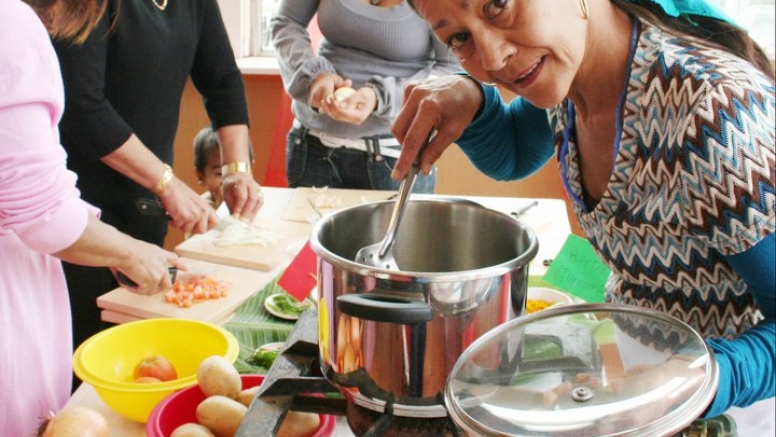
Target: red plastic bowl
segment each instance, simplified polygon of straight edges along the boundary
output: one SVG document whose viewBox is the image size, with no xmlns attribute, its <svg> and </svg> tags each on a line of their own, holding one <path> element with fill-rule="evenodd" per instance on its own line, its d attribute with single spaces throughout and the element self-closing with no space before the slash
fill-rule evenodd
<svg viewBox="0 0 776 437">
<path fill-rule="evenodd" d="M 197 424 L 196 407 L 206 397 L 197 385 L 196 385 L 168 395 L 152 411 L 146 424 L 146 432 L 148 437 L 170 437 L 175 429 L 182 424 L 193 422 Z M 311 437 L 330 437 L 335 427 L 335 417 L 328 415 L 320 415 L 320 426 Z M 264 379 L 264 375 L 241 375 L 243 389 L 250 388 L 261 384 Z"/>
</svg>

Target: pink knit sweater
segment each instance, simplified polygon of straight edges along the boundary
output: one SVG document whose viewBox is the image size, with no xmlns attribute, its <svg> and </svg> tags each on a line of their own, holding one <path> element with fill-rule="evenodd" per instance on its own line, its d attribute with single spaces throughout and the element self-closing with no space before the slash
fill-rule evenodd
<svg viewBox="0 0 776 437">
<path fill-rule="evenodd" d="M 75 186 L 76 175 L 65 168 L 66 154 L 60 145 L 57 126 L 63 109 L 63 91 L 57 59 L 45 29 L 35 13 L 21 0 L 0 0 L 0 435 L 17 437 L 32 437 L 41 417 L 62 407 L 69 397 L 71 381 L 71 326 L 68 295 L 60 261 L 50 255 L 71 245 L 84 231 L 89 213 L 96 212 L 81 199 Z"/>
</svg>

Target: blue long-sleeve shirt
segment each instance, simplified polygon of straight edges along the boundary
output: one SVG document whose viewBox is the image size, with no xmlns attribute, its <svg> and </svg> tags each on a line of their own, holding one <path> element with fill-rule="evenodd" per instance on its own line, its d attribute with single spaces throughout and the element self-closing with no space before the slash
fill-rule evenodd
<svg viewBox="0 0 776 437">
<path fill-rule="evenodd" d="M 595 206 L 584 202 L 574 130 L 574 106 L 569 100 L 545 112 L 518 98 L 504 105 L 496 89 L 484 87 L 485 101 L 480 114 L 456 142 L 479 170 L 501 181 L 529 176 L 555 154 L 576 214 L 589 241 L 613 273 L 606 288 L 608 301 L 669 309 L 669 313 L 689 324 L 706 337 L 721 369 L 718 392 L 705 416 L 713 417 L 733 406 L 743 407 L 776 394 L 775 338 L 776 258 L 774 223 L 776 215 L 774 83 L 751 65 L 726 52 L 698 47 L 645 24 L 632 53 L 635 62 L 624 91 L 615 149 L 615 163 L 606 193 Z M 699 310 L 705 317 L 691 317 Z M 681 300 L 693 302 L 689 308 Z"/>
</svg>

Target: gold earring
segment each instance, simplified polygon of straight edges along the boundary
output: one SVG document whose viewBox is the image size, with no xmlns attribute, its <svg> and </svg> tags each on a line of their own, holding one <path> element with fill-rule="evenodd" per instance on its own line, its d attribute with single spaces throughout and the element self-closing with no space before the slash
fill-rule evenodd
<svg viewBox="0 0 776 437">
<path fill-rule="evenodd" d="M 588 5 L 587 4 L 587 0 L 579 0 L 579 1 L 583 16 L 584 19 L 588 19 L 589 15 Z"/>
</svg>

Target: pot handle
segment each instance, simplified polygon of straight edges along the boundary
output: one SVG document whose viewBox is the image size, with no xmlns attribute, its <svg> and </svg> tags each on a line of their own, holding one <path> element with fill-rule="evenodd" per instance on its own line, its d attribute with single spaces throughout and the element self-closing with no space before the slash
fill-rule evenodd
<svg viewBox="0 0 776 437">
<path fill-rule="evenodd" d="M 352 293 L 336 297 L 336 304 L 337 310 L 348 315 L 365 320 L 399 324 L 414 324 L 431 321 L 434 313 L 433 308 L 424 302 L 409 301 L 381 295 Z"/>
</svg>

